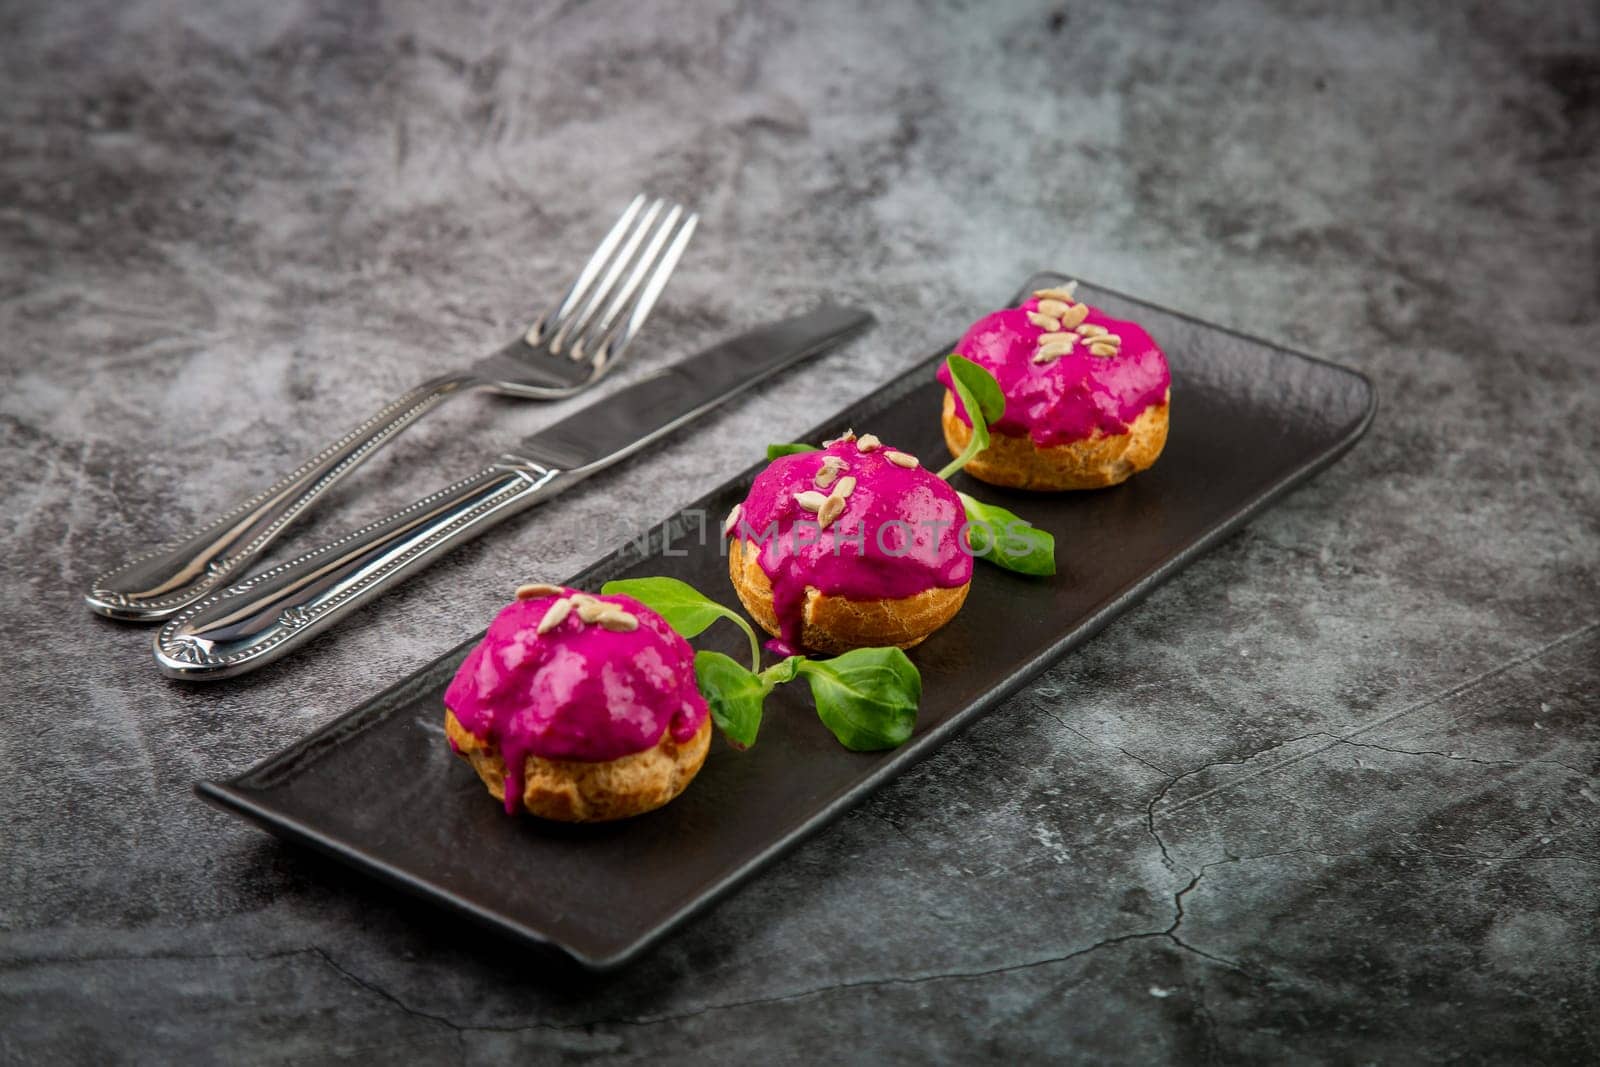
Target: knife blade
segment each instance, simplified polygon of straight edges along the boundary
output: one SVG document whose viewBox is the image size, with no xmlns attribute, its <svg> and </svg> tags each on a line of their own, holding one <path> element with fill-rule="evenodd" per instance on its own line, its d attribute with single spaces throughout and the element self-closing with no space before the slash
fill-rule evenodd
<svg viewBox="0 0 1600 1067">
<path fill-rule="evenodd" d="M 513 451 L 567 471 L 593 473 L 627 457 L 740 392 L 795 363 L 840 342 L 873 322 L 871 314 L 863 310 L 826 304 L 808 314 L 753 329 L 651 375 L 526 438 Z"/>
<path fill-rule="evenodd" d="M 216 680 L 250 672 L 289 653 L 372 598 L 427 566 L 452 548 L 626 458 L 778 372 L 848 340 L 875 322 L 870 312 L 829 303 L 805 314 L 751 330 L 647 377 L 526 438 L 481 471 L 337 541 L 208 596 L 168 621 L 154 637 L 154 656 L 166 676 L 189 680 Z"/>
</svg>

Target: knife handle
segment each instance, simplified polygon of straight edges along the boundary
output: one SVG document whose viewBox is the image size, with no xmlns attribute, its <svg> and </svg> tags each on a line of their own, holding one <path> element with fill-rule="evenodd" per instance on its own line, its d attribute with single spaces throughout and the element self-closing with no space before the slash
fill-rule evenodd
<svg viewBox="0 0 1600 1067">
<path fill-rule="evenodd" d="M 134 560 L 96 579 L 85 597 L 88 608 L 101 615 L 127 621 L 156 622 L 170 617 L 223 585 L 231 575 L 243 573 L 289 525 L 338 482 L 414 422 L 471 383 L 469 378 L 457 376 L 433 379 L 400 396 L 279 481 L 182 540 Z"/>
<path fill-rule="evenodd" d="M 187 680 L 214 680 L 246 673 L 283 656 L 381 592 L 427 566 L 458 544 L 478 535 L 549 495 L 562 472 L 522 457 L 505 455 L 490 467 L 324 547 L 200 600 L 164 625 L 154 640 L 155 657 L 164 675 Z"/>
</svg>

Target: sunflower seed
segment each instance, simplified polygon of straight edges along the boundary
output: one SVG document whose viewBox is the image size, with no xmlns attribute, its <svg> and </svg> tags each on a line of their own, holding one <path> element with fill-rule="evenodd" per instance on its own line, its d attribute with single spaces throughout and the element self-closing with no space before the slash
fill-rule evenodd
<svg viewBox="0 0 1600 1067">
<path fill-rule="evenodd" d="M 814 491 L 807 491 L 795 494 L 795 499 L 804 510 L 814 513 L 819 512 L 827 498 L 824 494 Z"/>
<path fill-rule="evenodd" d="M 1044 315 L 1037 312 L 1027 312 L 1030 321 L 1035 325 L 1046 331 L 1054 332 L 1061 328 L 1060 321 L 1052 316 Z"/>
<path fill-rule="evenodd" d="M 1084 304 L 1078 304 L 1067 310 L 1061 318 L 1061 323 L 1064 330 L 1074 329 L 1083 323 L 1088 314 L 1088 306 Z"/>
<path fill-rule="evenodd" d="M 573 606 L 572 602 L 567 599 L 561 599 L 554 602 L 541 619 L 536 628 L 536 635 L 543 636 L 556 628 L 567 618 Z"/>
<path fill-rule="evenodd" d="M 559 596 L 565 594 L 565 588 L 547 583 L 532 583 L 519 586 L 515 592 L 515 599 L 523 600 L 549 596 Z"/>
<path fill-rule="evenodd" d="M 1059 332 L 1042 334 L 1038 339 L 1038 344 L 1042 346 L 1048 344 L 1058 342 L 1064 342 L 1069 345 L 1074 344 L 1079 340 L 1079 335 L 1074 332 Z"/>
<path fill-rule="evenodd" d="M 600 626 L 608 631 L 619 632 L 631 632 L 637 630 L 640 621 L 634 614 L 613 607 L 599 616 L 597 620 Z"/>
<path fill-rule="evenodd" d="M 847 502 L 843 497 L 836 495 L 830 495 L 824 502 L 817 515 L 818 526 L 825 530 L 843 511 Z"/>
<path fill-rule="evenodd" d="M 1103 358 L 1112 356 L 1117 354 L 1117 347 L 1108 344 L 1094 343 L 1089 346 L 1089 350 L 1092 355 Z"/>
<path fill-rule="evenodd" d="M 847 499 L 857 484 L 856 478 L 852 476 L 847 476 L 839 480 L 834 488 L 831 496 L 836 496 L 842 499 Z"/>
<path fill-rule="evenodd" d="M 730 511 L 725 520 L 723 527 L 723 534 L 725 537 L 731 534 L 735 528 L 742 514 L 742 504 L 736 504 Z"/>
<path fill-rule="evenodd" d="M 1037 309 L 1040 314 L 1059 319 L 1069 310 L 1069 305 L 1059 300 L 1051 299 L 1045 299 L 1038 302 Z"/>
<path fill-rule="evenodd" d="M 1055 299 L 1070 303 L 1076 301 L 1075 292 L 1077 282 L 1073 281 L 1061 286 L 1037 290 L 1032 293 L 1034 297 L 1042 299 Z"/>
<path fill-rule="evenodd" d="M 879 438 L 872 434 L 866 434 L 859 438 L 856 443 L 859 451 L 863 453 L 869 453 L 878 449 L 881 445 Z"/>
<path fill-rule="evenodd" d="M 916 468 L 919 464 L 919 460 L 913 455 L 898 451 L 887 451 L 885 457 L 889 462 L 903 468 Z"/>
</svg>

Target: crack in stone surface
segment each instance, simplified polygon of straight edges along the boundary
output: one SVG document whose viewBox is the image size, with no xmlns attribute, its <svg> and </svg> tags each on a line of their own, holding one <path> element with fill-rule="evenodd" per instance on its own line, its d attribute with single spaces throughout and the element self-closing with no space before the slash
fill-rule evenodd
<svg viewBox="0 0 1600 1067">
<path fill-rule="evenodd" d="M 1182 809 L 1255 778 L 1274 773 L 1340 745 L 1367 747 L 1411 755 L 1432 755 L 1466 762 L 1515 765 L 1526 763 L 1546 763 L 1558 766 L 1584 777 L 1593 777 L 1565 762 L 1553 760 L 1488 761 L 1429 750 L 1415 751 L 1387 748 L 1376 743 L 1355 740 L 1362 735 L 1409 715 L 1419 712 L 1479 686 L 1501 675 L 1600 629 L 1600 620 L 1591 622 L 1461 682 L 1437 694 L 1342 735 L 1317 730 L 1279 741 L 1239 758 L 1216 760 L 1172 776 L 1156 792 L 1146 806 L 1144 821 L 1146 831 L 1160 850 L 1164 864 L 1173 870 L 1178 868 L 1156 827 L 1156 809 L 1179 782 L 1220 766 L 1242 766 L 1273 750 L 1315 737 L 1328 738 L 1326 744 L 1272 765 L 1257 773 L 1220 784 L 1170 805 L 1162 814 L 1168 817 Z"/>
<path fill-rule="evenodd" d="M 1168 779 L 1174 778 L 1173 772 L 1160 767 L 1124 747 L 1119 747 L 1118 751 L 1130 758 Z"/>
<path fill-rule="evenodd" d="M 1155 826 L 1156 808 L 1175 785 L 1184 779 L 1200 774 L 1220 766 L 1242 766 L 1267 753 L 1316 735 L 1317 731 L 1278 741 L 1236 759 L 1218 759 L 1175 775 L 1169 775 L 1168 779 L 1157 791 L 1146 805 L 1145 818 L 1145 828 L 1160 850 L 1165 865 L 1174 870 L 1180 866 L 1173 860 L 1165 843 Z M 1184 864 L 1184 869 L 1193 871 Z"/>
<path fill-rule="evenodd" d="M 1469 678 L 1434 695 L 1375 720 L 1343 735 L 1333 735 L 1318 731 L 1271 746 L 1261 752 L 1319 734 L 1333 738 L 1327 744 L 1282 761 L 1253 774 L 1244 776 L 1185 798 L 1166 809 L 1168 815 L 1261 776 L 1272 774 L 1317 755 L 1333 747 L 1462 694 L 1600 629 L 1600 621 L 1591 621 L 1581 626 Z M 1178 776 L 1187 777 L 1214 766 L 1235 761 L 1221 761 Z M 1158 802 L 1170 789 L 1170 784 L 1162 790 L 1152 804 Z"/>
<path fill-rule="evenodd" d="M 1589 778 L 1593 775 L 1563 761 L 1543 758 L 1519 759 L 1486 759 L 1455 754 L 1438 750 L 1414 750 L 1383 745 L 1375 742 L 1361 741 L 1324 733 L 1337 744 L 1353 747 L 1367 748 L 1395 754 L 1414 756 L 1433 756 L 1455 761 L 1490 766 L 1522 767 L 1536 765 L 1546 765 L 1559 767 L 1581 777 Z"/>
<path fill-rule="evenodd" d="M 709 1004 L 694 1009 L 652 1016 L 599 1018 L 570 1023 L 536 1022 L 512 1024 L 464 1023 L 440 1013 L 418 1009 L 384 986 L 351 970 L 319 946 L 251 953 L 192 953 L 172 952 L 29 957 L 0 961 L 0 967 L 11 968 L 56 964 L 237 961 L 266 962 L 300 957 L 314 959 L 344 982 L 388 1003 L 405 1015 L 448 1028 L 459 1036 L 474 1033 L 512 1034 L 529 1031 L 567 1032 L 608 1027 L 647 1027 L 683 1021 L 718 1012 L 792 1002 L 843 991 L 895 986 L 914 986 L 937 982 L 978 980 L 1065 963 L 1120 944 L 1163 938 L 1189 953 L 1249 974 L 1236 964 L 1200 950 L 1174 936 L 1182 918 L 1181 897 L 1198 883 L 1198 876 L 1176 895 L 1177 915 L 1167 928 L 1111 936 L 1062 954 L 972 970 L 950 970 L 921 975 L 890 976 L 835 983 L 775 995 Z"/>
<path fill-rule="evenodd" d="M 1055 712 L 1045 707 L 1043 712 L 1047 717 L 1053 720 L 1070 733 L 1092 746 L 1101 747 L 1099 743 L 1079 729 L 1073 726 Z"/>
<path fill-rule="evenodd" d="M 1236 961 L 1207 952 L 1195 946 L 1178 936 L 1178 932 L 1186 915 L 1184 898 L 1198 886 L 1208 870 L 1213 867 L 1240 862 L 1241 857 L 1229 857 L 1203 864 L 1193 874 L 1189 883 L 1174 894 L 1174 916 L 1172 924 L 1163 932 L 1173 943 L 1186 950 L 1218 964 L 1225 966 L 1257 981 L 1268 981 L 1266 977 L 1252 972 Z"/>
</svg>

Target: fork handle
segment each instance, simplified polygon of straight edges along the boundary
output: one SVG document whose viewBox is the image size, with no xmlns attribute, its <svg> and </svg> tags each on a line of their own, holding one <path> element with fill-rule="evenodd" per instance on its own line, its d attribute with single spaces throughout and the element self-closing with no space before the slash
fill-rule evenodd
<svg viewBox="0 0 1600 1067">
<path fill-rule="evenodd" d="M 417 420 L 474 382 L 471 377 L 449 376 L 428 381 L 391 402 L 276 483 L 185 538 L 132 561 L 96 579 L 84 599 L 95 613 L 122 620 L 152 622 L 166 619 L 207 594 L 250 564 L 287 528 L 336 483 Z"/>
<path fill-rule="evenodd" d="M 480 534 L 565 486 L 551 486 L 562 472 L 522 457 L 507 455 L 479 473 L 420 500 L 392 516 L 290 562 L 268 570 L 194 604 L 162 627 L 154 642 L 155 657 L 164 675 L 189 680 L 215 680 L 251 671 L 291 651 L 374 596 L 426 566 L 462 542 Z"/>
</svg>

